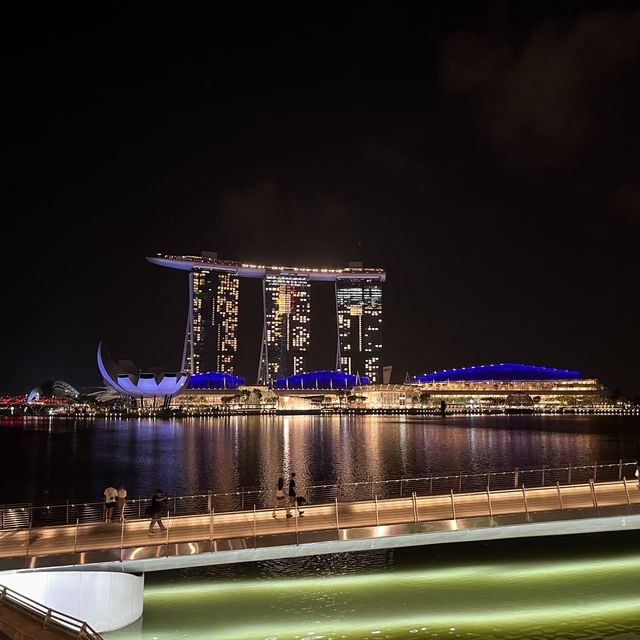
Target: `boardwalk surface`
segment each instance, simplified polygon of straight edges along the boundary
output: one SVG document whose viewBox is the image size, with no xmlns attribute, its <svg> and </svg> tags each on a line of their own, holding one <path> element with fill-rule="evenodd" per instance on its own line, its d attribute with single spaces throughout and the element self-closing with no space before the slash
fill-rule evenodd
<svg viewBox="0 0 640 640">
<path fill-rule="evenodd" d="M 271 536 L 333 531 L 419 522 L 455 521 L 461 519 L 516 514 L 534 522 L 553 512 L 558 520 L 577 510 L 585 510 L 589 517 L 595 517 L 612 506 L 625 507 L 636 512 L 635 506 L 640 504 L 640 490 L 637 484 L 617 481 L 601 483 L 564 486 L 527 489 L 525 494 L 521 489 L 463 494 L 410 498 L 402 498 L 342 503 L 335 503 L 307 506 L 302 517 L 286 518 L 282 511 L 273 519 L 271 510 L 245 511 L 165 518 L 166 533 L 148 534 L 149 520 L 129 520 L 124 523 L 98 523 L 0 531 L 0 559 L 19 558 L 29 559 L 72 553 L 78 555 L 88 551 L 144 548 L 148 546 L 186 544 L 205 541 L 263 540 Z"/>
</svg>

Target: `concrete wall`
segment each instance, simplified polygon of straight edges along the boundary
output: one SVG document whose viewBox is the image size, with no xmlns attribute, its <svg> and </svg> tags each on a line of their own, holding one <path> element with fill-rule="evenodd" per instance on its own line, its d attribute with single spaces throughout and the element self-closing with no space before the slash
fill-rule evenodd
<svg viewBox="0 0 640 640">
<path fill-rule="evenodd" d="M 98 632 L 112 631 L 131 624 L 141 617 L 143 609 L 144 575 L 139 576 L 108 571 L 39 571 L 19 573 L 0 573 L 0 583 L 46 606 L 87 622 Z"/>
</svg>

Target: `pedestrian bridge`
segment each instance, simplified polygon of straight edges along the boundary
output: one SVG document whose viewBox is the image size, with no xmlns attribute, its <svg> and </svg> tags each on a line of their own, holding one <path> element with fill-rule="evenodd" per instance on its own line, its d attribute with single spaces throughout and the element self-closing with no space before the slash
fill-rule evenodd
<svg viewBox="0 0 640 640">
<path fill-rule="evenodd" d="M 309 487 L 301 490 L 312 499 L 301 517 L 286 518 L 283 512 L 272 518 L 272 492 L 240 492 L 233 494 L 204 494 L 171 498 L 165 519 L 166 533 L 148 534 L 149 520 L 143 516 L 145 500 L 129 500 L 124 521 L 101 523 L 101 502 L 37 507 L 6 507 L 0 510 L 0 571 L 95 568 L 110 569 L 132 573 L 197 566 L 339 552 L 514 537 L 557 535 L 640 527 L 640 490 L 633 476 L 636 464 L 619 462 L 611 464 L 445 476 Z M 471 485 L 484 485 L 483 490 L 464 490 Z M 73 524 L 58 521 L 73 518 Z"/>
<path fill-rule="evenodd" d="M 74 575 L 86 570 L 132 574 L 169 569 L 304 556 L 413 546 L 522 537 L 562 535 L 634 529 L 640 529 L 640 489 L 634 477 L 635 463 L 621 461 L 608 464 L 431 477 L 308 487 L 302 490 L 311 500 L 301 513 L 287 519 L 283 511 L 273 518 L 273 492 L 240 492 L 229 494 L 204 494 L 172 498 L 164 521 L 167 531 L 149 536 L 149 520 L 143 517 L 146 500 L 129 500 L 123 521 L 108 523 L 100 522 L 102 505 L 86 503 L 39 507 L 6 506 L 1 512 L 0 551 L 0 584 L 11 579 L 24 579 L 24 573 L 71 571 Z M 73 614 L 91 621 L 91 617 L 77 611 Z"/>
</svg>

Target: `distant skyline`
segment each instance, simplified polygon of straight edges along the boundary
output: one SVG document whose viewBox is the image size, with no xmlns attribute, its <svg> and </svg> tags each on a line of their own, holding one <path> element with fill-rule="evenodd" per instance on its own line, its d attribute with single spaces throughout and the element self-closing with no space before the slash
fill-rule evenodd
<svg viewBox="0 0 640 640">
<path fill-rule="evenodd" d="M 158 269 L 144 259 L 157 253 L 197 254 L 206 249 L 242 262 L 341 268 L 351 260 L 384 269 L 384 365 L 393 365 L 393 377 L 472 365 L 512 362 L 578 370 L 629 396 L 640 395 L 637 244 L 640 233 L 640 181 L 637 170 L 640 139 L 640 10 L 635 2 L 494 2 L 430 4 L 419 8 L 348 4 L 339 8 L 237 3 L 207 15 L 145 12 L 118 6 L 96 20 L 56 6 L 33 15 L 17 5 L 8 11 L 9 34 L 1 46 L 5 76 L 4 135 L 6 196 L 2 254 L 3 311 L 1 393 L 23 393 L 46 379 L 64 379 L 78 388 L 101 383 L 94 356 L 100 339 L 114 357 L 132 359 L 141 366 L 179 367 L 187 306 L 184 273 Z M 238 373 L 253 382 L 260 335 L 250 320 L 260 283 L 241 282 L 239 332 L 251 355 L 238 354 Z M 335 360 L 335 335 L 313 327 L 309 368 L 330 368 Z M 336 324 L 333 288 L 314 284 L 314 309 L 327 309 L 312 322 Z"/>
</svg>

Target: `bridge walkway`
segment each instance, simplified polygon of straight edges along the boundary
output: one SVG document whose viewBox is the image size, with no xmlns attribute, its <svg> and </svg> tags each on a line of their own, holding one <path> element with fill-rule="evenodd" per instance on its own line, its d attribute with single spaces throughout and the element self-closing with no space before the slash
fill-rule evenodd
<svg viewBox="0 0 640 640">
<path fill-rule="evenodd" d="M 168 531 L 149 536 L 149 519 L 107 523 L 93 523 L 0 531 L 0 570 L 43 566 L 69 565 L 71 556 L 74 564 L 90 563 L 87 552 L 117 549 L 129 559 L 135 559 L 136 550 L 154 545 L 163 556 L 169 546 L 208 541 L 214 551 L 218 542 L 225 541 L 243 540 L 241 548 L 248 548 L 253 537 L 254 546 L 269 546 L 270 537 L 281 540 L 283 535 L 288 536 L 288 544 L 296 544 L 298 535 L 316 532 L 337 531 L 362 527 L 386 527 L 399 524 L 449 521 L 455 530 L 455 520 L 512 515 L 525 516 L 528 521 L 582 517 L 595 517 L 610 507 L 628 509 L 630 513 L 640 513 L 640 489 L 637 482 L 617 481 L 457 494 L 384 499 L 342 503 L 332 503 L 306 506 L 302 517 L 285 518 L 282 510 L 275 519 L 270 509 L 196 515 L 175 516 L 163 519 Z M 173 554 L 189 553 L 188 549 Z M 575 515 L 586 511 L 589 515 Z"/>
</svg>

